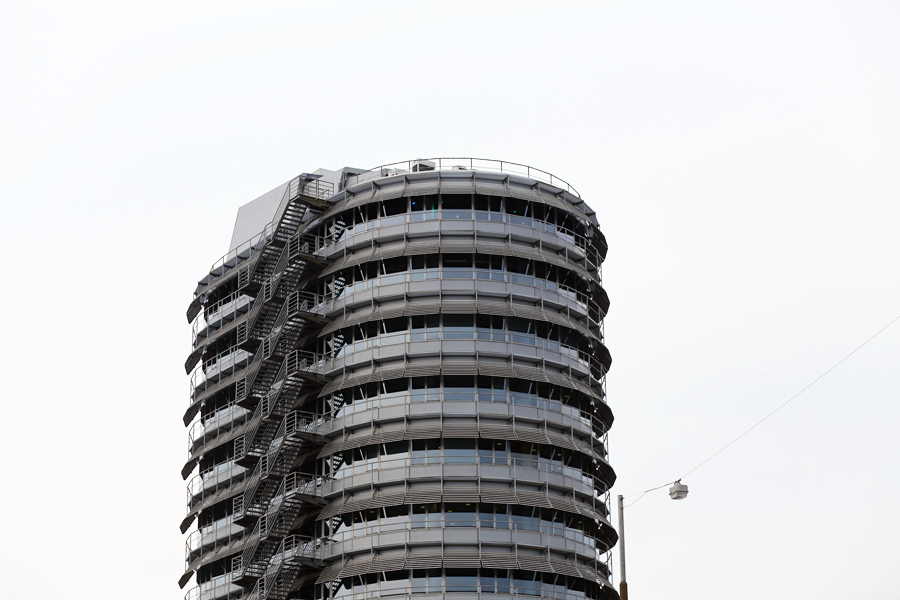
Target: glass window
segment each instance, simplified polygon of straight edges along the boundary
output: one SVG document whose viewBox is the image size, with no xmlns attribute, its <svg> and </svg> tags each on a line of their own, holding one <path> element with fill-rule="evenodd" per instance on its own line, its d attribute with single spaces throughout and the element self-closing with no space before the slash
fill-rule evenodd
<svg viewBox="0 0 900 600">
<path fill-rule="evenodd" d="M 441 205 L 444 210 L 464 210 L 471 209 L 472 205 L 472 199 L 470 194 L 443 194 L 441 200 Z"/>
<path fill-rule="evenodd" d="M 408 266 L 408 257 L 397 257 L 383 260 L 382 262 L 384 274 L 391 274 L 406 271 Z"/>
<path fill-rule="evenodd" d="M 472 593 L 477 592 L 477 570 L 471 569 L 446 569 L 446 574 L 445 579 L 447 592 L 467 592 Z"/>
<path fill-rule="evenodd" d="M 471 268 L 473 265 L 473 255 L 469 254 L 445 254 L 443 257 L 443 263 L 444 267 L 453 268 Z"/>
<path fill-rule="evenodd" d="M 390 216 L 407 213 L 407 198 L 395 198 L 397 199 L 385 200 L 383 203 L 383 212 L 384 216 Z"/>
</svg>

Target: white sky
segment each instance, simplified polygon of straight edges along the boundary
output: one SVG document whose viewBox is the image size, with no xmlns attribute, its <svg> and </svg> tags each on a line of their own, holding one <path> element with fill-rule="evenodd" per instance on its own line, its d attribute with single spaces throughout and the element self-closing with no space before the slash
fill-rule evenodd
<svg viewBox="0 0 900 600">
<path fill-rule="evenodd" d="M 0 567 L 5 598 L 181 599 L 176 583 L 183 566 L 184 485 L 179 475 L 188 447 L 180 418 L 187 405 L 188 380 L 181 368 L 191 340 L 184 314 L 197 279 L 227 249 L 237 207 L 301 172 L 443 155 L 500 158 L 540 167 L 570 181 L 596 210 L 611 247 L 604 277 L 613 304 L 606 328 L 614 362 L 609 381 L 610 402 L 617 417 L 611 436 L 612 462 L 620 477 L 614 493 L 631 494 L 682 475 L 819 375 L 900 313 L 900 176 L 900 4 L 893 2 L 417 2 L 265 3 L 208 2 L 0 3 L 0 236 L 4 257 L 3 421 Z M 757 430 L 688 478 L 690 498 L 674 504 L 659 490 L 627 510 L 629 584 L 633 598 L 706 599 L 896 599 L 900 593 L 900 440 L 899 322 Z"/>
</svg>

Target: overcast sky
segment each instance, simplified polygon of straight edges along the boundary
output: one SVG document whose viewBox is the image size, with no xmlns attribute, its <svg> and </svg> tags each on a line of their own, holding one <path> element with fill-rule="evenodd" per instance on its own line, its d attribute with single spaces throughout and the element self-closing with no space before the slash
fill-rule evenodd
<svg viewBox="0 0 900 600">
<path fill-rule="evenodd" d="M 185 486 L 178 473 L 187 455 L 187 435 L 180 418 L 189 401 L 183 365 L 191 344 L 185 313 L 197 281 L 228 247 L 237 207 L 301 172 L 444 155 L 498 158 L 536 166 L 570 181 L 595 210 L 611 247 L 603 275 L 612 303 L 606 329 L 613 360 L 608 397 L 617 418 L 610 436 L 617 494 L 633 494 L 683 475 L 844 357 L 900 313 L 900 35 L 900 3 L 870 1 L 430 2 L 0 2 L 0 243 L 3 249 L 3 412 L 0 570 L 6 599 L 180 600 L 176 582 L 183 571 Z M 898 322 L 751 434 L 685 479 L 691 496 L 676 504 L 660 489 L 627 509 L 629 586 L 633 599 L 897 599 L 900 588 L 900 378 L 900 326 Z"/>
</svg>

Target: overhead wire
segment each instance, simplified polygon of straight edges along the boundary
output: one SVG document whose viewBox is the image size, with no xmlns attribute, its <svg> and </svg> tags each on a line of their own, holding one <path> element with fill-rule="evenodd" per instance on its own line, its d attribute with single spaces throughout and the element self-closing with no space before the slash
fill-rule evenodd
<svg viewBox="0 0 900 600">
<path fill-rule="evenodd" d="M 835 369 L 872 341 L 879 335 L 900 319 L 899 314 L 859 346 L 844 357 L 795 394 L 749 428 L 676 480 L 636 493 L 622 497 L 628 498 L 640 495 L 637 499 L 625 506 L 630 506 L 641 500 L 646 493 L 659 489 L 680 481 L 696 471 L 756 428 L 778 412 Z"/>
</svg>

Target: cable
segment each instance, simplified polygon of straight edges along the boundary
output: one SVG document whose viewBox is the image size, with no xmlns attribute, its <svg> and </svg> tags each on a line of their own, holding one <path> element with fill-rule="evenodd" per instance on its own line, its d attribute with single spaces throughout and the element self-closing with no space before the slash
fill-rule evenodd
<svg viewBox="0 0 900 600">
<path fill-rule="evenodd" d="M 638 502 L 648 492 L 657 490 L 682 480 L 694 472 L 738 441 L 775 414 L 835 369 L 878 336 L 897 321 L 900 320 L 900 315 L 898 315 L 855 349 L 790 398 L 723 447 L 707 458 L 676 480 L 644 491 L 644 492 L 632 494 L 626 497 L 641 496 L 636 500 L 626 506 L 630 506 Z"/>
</svg>

